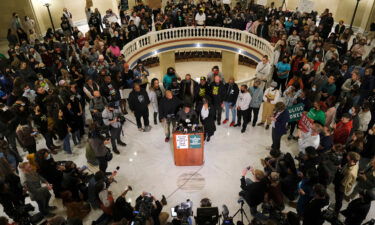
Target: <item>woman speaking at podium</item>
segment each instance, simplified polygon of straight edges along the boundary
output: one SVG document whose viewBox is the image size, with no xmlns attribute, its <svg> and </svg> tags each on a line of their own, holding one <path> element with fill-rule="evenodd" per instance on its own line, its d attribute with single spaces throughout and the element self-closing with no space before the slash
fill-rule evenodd
<svg viewBox="0 0 375 225">
<path fill-rule="evenodd" d="M 205 140 L 208 142 L 210 141 L 210 137 L 213 136 L 215 131 L 216 131 L 215 120 L 215 110 L 214 108 L 210 106 L 209 101 L 205 96 L 202 101 L 203 102 L 203 106 L 200 112 L 200 116 L 204 129 Z"/>
</svg>

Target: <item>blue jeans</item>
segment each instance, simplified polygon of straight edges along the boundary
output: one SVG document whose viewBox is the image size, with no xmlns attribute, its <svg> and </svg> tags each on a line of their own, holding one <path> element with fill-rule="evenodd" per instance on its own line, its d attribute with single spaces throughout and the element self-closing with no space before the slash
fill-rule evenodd
<svg viewBox="0 0 375 225">
<path fill-rule="evenodd" d="M 70 154 L 72 153 L 70 143 L 70 134 L 68 133 L 63 140 L 63 147 L 64 151 Z"/>
<path fill-rule="evenodd" d="M 236 118 L 236 108 L 234 104 L 233 107 L 232 104 L 232 103 L 224 101 L 225 111 L 225 119 L 229 120 L 229 113 L 231 110 L 232 114 L 232 122 L 234 122 L 235 124 Z M 232 107 L 232 108 L 230 110 L 231 105 Z"/>
</svg>

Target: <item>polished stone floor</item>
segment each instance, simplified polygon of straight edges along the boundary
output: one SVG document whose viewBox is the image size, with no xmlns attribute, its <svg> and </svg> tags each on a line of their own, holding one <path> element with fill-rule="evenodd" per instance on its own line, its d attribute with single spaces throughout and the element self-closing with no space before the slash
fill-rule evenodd
<svg viewBox="0 0 375 225">
<path fill-rule="evenodd" d="M 194 211 L 202 198 L 210 198 L 213 204 L 221 209 L 223 204 L 227 205 L 232 216 L 240 206 L 237 202 L 240 189 L 240 179 L 242 169 L 248 166 L 252 166 L 256 168 L 261 168 L 260 159 L 266 157 L 269 152 L 264 149 L 271 144 L 270 130 L 266 130 L 262 127 L 249 127 L 244 134 L 240 134 L 240 129 L 231 127 L 227 124 L 219 126 L 211 141 L 205 144 L 204 149 L 205 162 L 203 166 L 191 167 L 179 167 L 174 165 L 173 151 L 170 143 L 165 143 L 162 125 L 152 125 L 151 132 L 139 132 L 135 124 L 135 119 L 133 115 L 129 114 L 123 129 L 124 133 L 123 140 L 127 143 L 127 147 L 119 147 L 121 155 L 115 155 L 109 164 L 108 171 L 114 171 L 119 165 L 120 169 L 116 178 L 117 182 L 111 185 L 110 189 L 116 197 L 129 185 L 133 186 L 133 191 L 128 193 L 127 200 L 133 203 L 136 197 L 143 191 L 151 192 L 155 197 L 160 199 L 163 194 L 167 197 L 168 204 L 163 211 L 170 212 L 170 208 L 188 199 L 194 203 Z M 81 147 L 74 147 L 72 156 L 61 152 L 53 157 L 57 160 L 73 160 L 79 166 L 87 165 L 85 157 L 85 149 Z M 296 141 L 288 141 L 285 135 L 282 140 L 282 151 L 294 153 L 298 151 Z M 84 224 L 89 224 L 101 214 L 100 209 L 92 212 L 84 219 Z M 64 210 L 60 200 L 52 198 L 50 203 L 59 207 L 57 214 L 64 215 Z M 38 140 L 38 147 L 44 147 L 44 140 Z M 99 168 L 89 166 L 90 172 L 95 172 Z M 368 216 L 368 218 L 374 217 L 374 206 Z M 245 204 L 245 210 L 250 218 L 249 209 Z M 329 190 L 333 200 L 332 186 Z M 294 210 L 288 206 L 286 210 Z"/>
</svg>

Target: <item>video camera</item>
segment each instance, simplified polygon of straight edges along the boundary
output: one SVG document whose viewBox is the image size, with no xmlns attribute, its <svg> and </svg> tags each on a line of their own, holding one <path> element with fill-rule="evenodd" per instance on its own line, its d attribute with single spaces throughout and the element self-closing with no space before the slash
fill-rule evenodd
<svg viewBox="0 0 375 225">
<path fill-rule="evenodd" d="M 153 198 L 151 194 L 149 192 L 148 194 L 143 196 L 141 200 L 136 203 L 137 204 L 136 207 L 138 211 L 134 211 L 135 215 L 134 221 L 133 225 L 142 225 L 146 224 L 146 221 L 152 216 L 153 204 Z"/>
<path fill-rule="evenodd" d="M 172 213 L 172 216 L 176 217 L 180 219 L 181 219 L 181 225 L 187 225 L 191 224 L 189 217 L 193 215 L 192 207 L 193 205 L 192 200 L 191 202 L 188 198 L 186 201 L 187 202 L 183 202 L 180 204 L 171 209 Z"/>
</svg>

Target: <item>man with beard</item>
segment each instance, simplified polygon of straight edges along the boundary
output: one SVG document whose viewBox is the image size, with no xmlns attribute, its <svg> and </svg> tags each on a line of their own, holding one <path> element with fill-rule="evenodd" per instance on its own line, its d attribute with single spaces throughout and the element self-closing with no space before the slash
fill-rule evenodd
<svg viewBox="0 0 375 225">
<path fill-rule="evenodd" d="M 195 97 L 197 93 L 197 90 L 198 86 L 197 82 L 191 79 L 191 75 L 190 74 L 186 74 L 185 79 L 181 81 L 180 87 L 181 95 L 182 99 L 185 104 L 193 105 Z"/>
<path fill-rule="evenodd" d="M 169 142 L 170 138 L 170 127 L 172 124 L 172 129 L 173 131 L 176 125 L 176 115 L 177 111 L 182 103 L 179 98 L 173 96 L 173 93 L 170 91 L 168 89 L 165 93 L 165 97 L 161 100 L 159 107 L 160 118 L 163 124 L 165 132 L 165 142 Z"/>
</svg>

